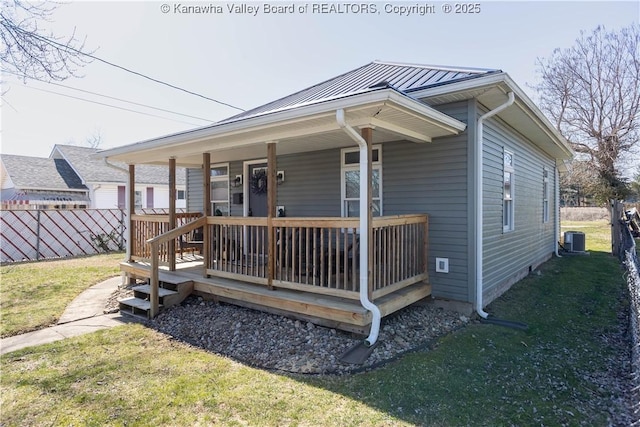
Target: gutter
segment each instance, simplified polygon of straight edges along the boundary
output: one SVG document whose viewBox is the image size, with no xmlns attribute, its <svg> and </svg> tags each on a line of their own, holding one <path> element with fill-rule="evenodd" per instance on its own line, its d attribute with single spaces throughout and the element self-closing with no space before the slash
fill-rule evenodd
<svg viewBox="0 0 640 427">
<path fill-rule="evenodd" d="M 364 308 L 372 313 L 372 323 L 369 336 L 365 340 L 365 345 L 369 347 L 373 346 L 377 342 L 381 320 L 381 313 L 378 307 L 371 302 L 368 298 L 368 262 L 369 249 L 368 234 L 368 215 L 370 208 L 367 204 L 367 192 L 368 180 L 361 178 L 367 176 L 368 155 L 367 143 L 362 136 L 346 123 L 343 108 L 336 110 L 336 120 L 341 129 L 358 144 L 360 156 L 360 190 L 359 194 L 360 198 L 359 202 L 360 216 L 359 220 L 360 244 L 359 262 L 361 267 L 359 290 L 360 303 Z"/>
<path fill-rule="evenodd" d="M 476 298 L 476 311 L 484 320 L 490 315 L 483 310 L 483 123 L 484 121 L 510 106 L 514 103 L 515 97 L 513 92 L 509 92 L 507 101 L 494 109 L 484 114 L 477 119 L 477 128 L 476 135 L 477 139 L 476 148 L 476 168 L 475 193 L 477 197 L 476 206 Z"/>
</svg>

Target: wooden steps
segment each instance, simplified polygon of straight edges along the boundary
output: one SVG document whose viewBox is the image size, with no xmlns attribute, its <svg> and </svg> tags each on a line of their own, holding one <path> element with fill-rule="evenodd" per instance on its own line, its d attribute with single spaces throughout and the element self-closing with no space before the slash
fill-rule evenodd
<svg viewBox="0 0 640 427">
<path fill-rule="evenodd" d="M 193 292 L 193 281 L 169 276 L 160 281 L 158 290 L 159 310 L 179 304 L 188 296 Z M 151 305 L 150 301 L 151 287 L 149 284 L 133 287 L 134 297 L 119 300 L 120 313 L 126 315 L 148 319 L 150 318 L 150 311 Z"/>
<path fill-rule="evenodd" d="M 292 289 L 280 288 L 269 290 L 266 286 L 258 285 L 228 278 L 216 277 L 203 277 L 202 267 L 192 269 L 188 268 L 175 271 L 160 270 L 159 276 L 164 288 L 170 288 L 166 283 L 188 282 L 193 293 L 206 299 L 210 299 L 307 321 L 324 326 L 362 334 L 368 333 L 371 325 L 371 314 L 361 306 L 359 300 L 341 298 L 336 296 L 319 294 Z M 379 308 L 383 317 L 423 299 L 431 295 L 431 285 L 427 282 L 418 282 L 378 298 L 374 302 Z M 149 275 L 148 266 L 138 264 L 136 265 L 123 265 L 123 270 L 135 273 L 137 277 Z M 164 295 L 160 302 L 166 307 L 172 303 L 173 295 Z"/>
</svg>

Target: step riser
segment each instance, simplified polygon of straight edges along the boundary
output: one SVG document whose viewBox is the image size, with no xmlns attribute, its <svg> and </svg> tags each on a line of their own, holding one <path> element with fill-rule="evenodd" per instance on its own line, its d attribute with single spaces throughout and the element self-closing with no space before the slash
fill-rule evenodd
<svg viewBox="0 0 640 427">
<path fill-rule="evenodd" d="M 127 300 L 120 301 L 120 313 L 140 318 L 150 319 L 150 294 L 151 290 L 149 285 L 143 285 L 133 289 L 135 301 Z M 179 304 L 188 296 L 193 292 L 193 282 L 186 282 L 175 285 L 169 283 L 161 282 L 159 285 L 158 295 L 159 305 L 159 312 L 164 308 Z M 176 289 L 167 289 L 171 287 Z"/>
</svg>

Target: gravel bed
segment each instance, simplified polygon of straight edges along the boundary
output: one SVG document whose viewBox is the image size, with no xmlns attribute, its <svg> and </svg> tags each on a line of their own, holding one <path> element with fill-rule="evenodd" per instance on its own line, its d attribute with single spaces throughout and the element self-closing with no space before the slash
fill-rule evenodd
<svg viewBox="0 0 640 427">
<path fill-rule="evenodd" d="M 347 373 L 372 367 L 406 352 L 428 344 L 435 338 L 447 333 L 465 324 L 470 319 L 455 312 L 436 308 L 431 304 L 409 307 L 384 319 L 379 336 L 379 343 L 363 365 L 344 364 L 339 360 L 343 353 L 364 339 L 347 332 L 315 325 L 311 323 L 226 304 L 206 301 L 201 298 L 190 297 L 182 304 L 164 311 L 149 323 L 158 330 L 191 344 L 232 358 L 252 366 L 285 372 L 309 374 L 334 374 Z"/>
<path fill-rule="evenodd" d="M 163 311 L 154 319 L 147 322 L 150 326 L 179 340 L 257 367 L 293 373 L 312 374 L 339 374 L 364 370 L 388 361 L 404 353 L 426 346 L 436 338 L 448 333 L 469 322 L 469 318 L 456 312 L 438 308 L 431 304 L 414 305 L 384 318 L 382 323 L 377 346 L 362 365 L 343 363 L 339 359 L 349 349 L 362 341 L 364 337 L 350 333 L 280 316 L 227 304 L 204 300 L 200 297 L 190 296 L 181 304 Z M 133 296 L 132 285 L 122 285 L 111 296 L 104 311 L 108 313 L 118 312 L 118 299 Z"/>
</svg>

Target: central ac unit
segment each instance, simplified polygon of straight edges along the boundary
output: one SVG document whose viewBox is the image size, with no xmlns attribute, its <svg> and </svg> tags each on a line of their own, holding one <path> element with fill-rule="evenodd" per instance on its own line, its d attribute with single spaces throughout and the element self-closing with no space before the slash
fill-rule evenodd
<svg viewBox="0 0 640 427">
<path fill-rule="evenodd" d="M 568 231 L 564 233 L 564 247 L 566 251 L 573 252 L 585 252 L 585 235 L 583 232 L 573 231 Z"/>
</svg>

